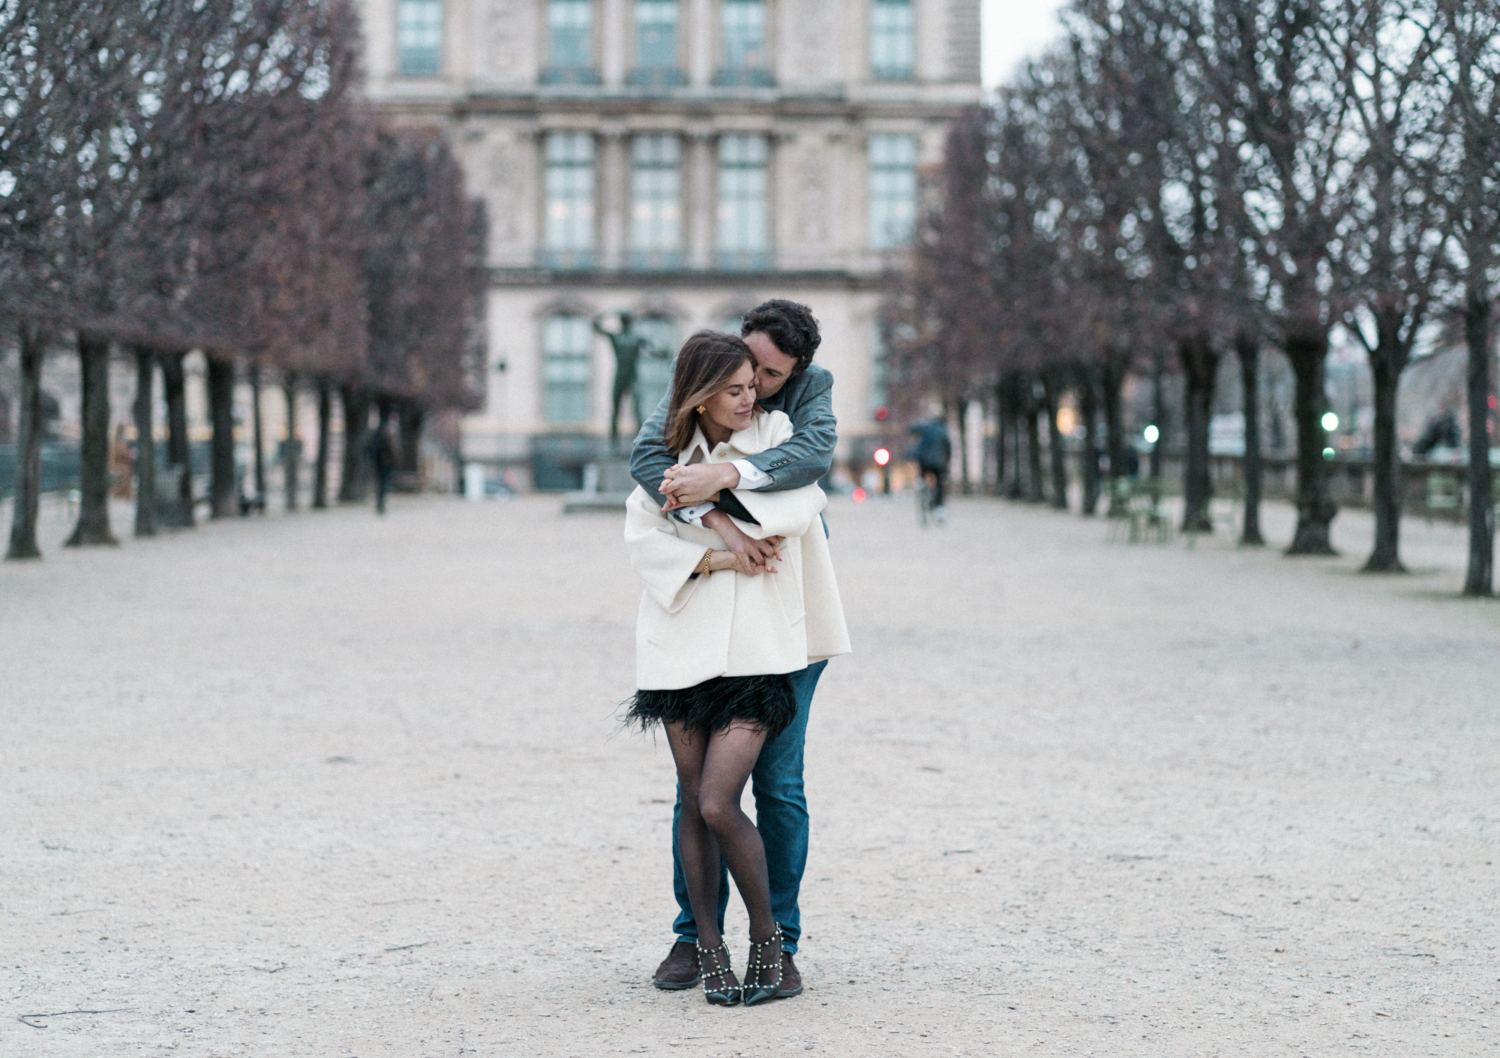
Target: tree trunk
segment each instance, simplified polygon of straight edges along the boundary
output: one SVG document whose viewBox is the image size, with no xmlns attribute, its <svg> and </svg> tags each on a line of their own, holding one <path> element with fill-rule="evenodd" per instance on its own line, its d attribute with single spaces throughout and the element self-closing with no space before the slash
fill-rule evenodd
<svg viewBox="0 0 1500 1058">
<path fill-rule="evenodd" d="M 364 451 L 367 436 L 370 401 L 368 395 L 359 387 L 347 384 L 341 387 L 341 397 L 344 419 L 342 474 L 338 499 L 343 503 L 356 503 L 365 500 L 368 485 L 367 462 Z"/>
<path fill-rule="evenodd" d="M 1043 489 L 1043 470 L 1040 431 L 1038 416 L 1043 410 L 1038 407 L 1033 380 L 1027 377 L 1022 384 L 1027 388 L 1024 395 L 1026 412 L 1027 450 L 1026 501 L 1033 503 L 1041 503 L 1045 501 Z"/>
<path fill-rule="evenodd" d="M 41 486 L 41 378 L 46 343 L 39 327 L 23 323 L 19 328 L 20 363 L 19 368 L 20 401 L 18 421 L 16 477 L 12 527 L 6 556 L 7 560 L 39 559 L 41 555 L 36 538 Z"/>
<path fill-rule="evenodd" d="M 316 509 L 325 509 L 328 505 L 328 474 L 330 454 L 331 398 L 331 383 L 325 378 L 320 378 L 317 383 L 319 432 L 315 471 L 314 492 L 312 506 Z"/>
<path fill-rule="evenodd" d="M 235 475 L 235 450 L 233 401 L 234 369 L 233 361 L 209 355 L 207 359 L 207 384 L 212 431 L 212 455 L 211 518 L 233 517 L 237 512 L 238 488 Z"/>
<path fill-rule="evenodd" d="M 1011 432 L 1010 439 L 1010 458 L 1011 466 L 1008 477 L 1008 484 L 1005 495 L 1012 500 L 1024 499 L 1026 476 L 1024 462 L 1026 455 L 1024 441 L 1025 429 L 1023 420 L 1026 406 L 1021 394 L 1022 377 L 1012 374 L 1006 382 L 1006 399 Z"/>
<path fill-rule="evenodd" d="M 1489 596 L 1493 590 L 1495 512 L 1489 451 L 1491 444 L 1490 432 L 1491 398 L 1494 391 L 1491 374 L 1491 302 L 1482 292 L 1471 290 L 1466 303 L 1465 326 L 1468 347 L 1467 394 L 1469 435 L 1468 439 L 1469 559 L 1463 595 L 1468 596 Z"/>
<path fill-rule="evenodd" d="M 82 373 L 82 428 L 79 519 L 65 546 L 117 545 L 110 528 L 108 506 L 109 478 L 109 340 L 101 336 L 81 331 L 77 337 Z"/>
<path fill-rule="evenodd" d="M 1054 372 L 1049 371 L 1044 377 L 1044 401 L 1048 424 L 1048 446 L 1051 477 L 1050 504 L 1054 509 L 1068 510 L 1066 458 L 1062 433 L 1058 425 L 1058 415 L 1063 389 L 1061 382 Z"/>
<path fill-rule="evenodd" d="M 1008 497 L 1014 500 L 1023 500 L 1027 498 L 1026 483 L 1028 479 L 1027 469 L 1029 459 L 1027 441 L 1028 431 L 1024 420 L 1026 416 L 1019 405 L 1016 404 L 1012 422 L 1012 471 L 1011 484 Z"/>
<path fill-rule="evenodd" d="M 1157 439 L 1153 443 L 1149 458 L 1149 477 L 1154 480 L 1159 480 L 1161 476 L 1161 454 L 1167 439 L 1165 397 L 1164 388 L 1165 365 L 1163 356 L 1159 351 L 1153 359 L 1152 392 L 1153 423 L 1157 430 Z"/>
<path fill-rule="evenodd" d="M 264 459 L 263 426 L 261 407 L 261 389 L 260 370 L 258 366 L 252 365 L 249 370 L 249 380 L 252 395 L 253 475 L 257 504 L 261 513 L 265 513 L 266 489 Z"/>
<path fill-rule="evenodd" d="M 191 445 L 187 424 L 184 363 L 187 351 L 167 353 L 161 357 L 169 426 L 168 445 L 169 465 L 179 469 L 178 504 L 179 509 L 176 524 L 183 526 L 192 526 L 194 521 L 191 457 Z"/>
<path fill-rule="evenodd" d="M 1242 378 L 1245 452 L 1243 457 L 1244 503 L 1242 535 L 1241 546 L 1263 546 L 1264 542 L 1259 525 L 1259 517 L 1263 474 L 1259 414 L 1259 342 L 1256 336 L 1247 332 L 1240 332 L 1236 337 L 1236 350 L 1240 365 Z"/>
<path fill-rule="evenodd" d="M 1375 529 L 1373 550 L 1364 567 L 1363 572 L 1406 572 L 1399 558 L 1399 537 L 1401 510 L 1401 466 L 1397 440 L 1397 398 L 1399 381 L 1406 357 L 1399 338 L 1399 320 L 1377 319 L 1377 344 L 1369 357 L 1374 389 L 1373 494 Z"/>
<path fill-rule="evenodd" d="M 1082 514 L 1092 516 L 1096 514 L 1100 495 L 1100 476 L 1099 467 L 1100 457 L 1098 431 L 1098 396 L 1096 370 L 1092 367 L 1086 367 L 1080 372 L 1079 381 L 1080 410 L 1084 423 L 1084 446 L 1082 456 Z"/>
<path fill-rule="evenodd" d="M 1219 356 L 1208 334 L 1201 332 L 1179 340 L 1179 359 L 1184 372 L 1187 439 L 1184 466 L 1184 512 L 1182 526 L 1183 532 L 1212 532 L 1210 505 L 1212 492 L 1209 445 L 1211 408 Z"/>
<path fill-rule="evenodd" d="M 1326 434 L 1321 421 L 1326 410 L 1325 363 L 1327 348 L 1326 332 L 1316 327 L 1292 331 L 1288 334 L 1285 347 L 1295 378 L 1294 410 L 1297 429 L 1297 523 L 1293 541 L 1285 553 L 1289 555 L 1334 555 L 1330 537 L 1330 525 L 1338 510 L 1328 497 L 1325 461 Z"/>
<path fill-rule="evenodd" d="M 416 476 L 420 474 L 420 442 L 425 416 L 424 409 L 413 401 L 401 404 L 398 422 L 400 438 L 400 449 L 398 470 L 407 475 Z"/>
<path fill-rule="evenodd" d="M 299 472 L 301 445 L 296 430 L 297 403 L 296 398 L 297 376 L 292 372 L 285 372 L 283 380 L 283 391 L 286 404 L 287 428 L 282 454 L 286 511 L 291 512 L 298 508 Z"/>
<path fill-rule="evenodd" d="M 947 418 L 948 408 L 952 408 L 956 420 L 958 447 L 958 479 L 956 483 L 950 481 L 950 489 L 956 484 L 956 491 L 962 494 L 968 494 L 970 487 L 970 474 L 967 429 L 967 402 L 957 398 L 945 407 L 945 419 Z"/>
<path fill-rule="evenodd" d="M 1005 381 L 1001 380 L 996 385 L 994 393 L 995 401 L 996 429 L 994 455 L 995 471 L 994 494 L 998 496 L 1005 495 L 1007 491 L 1007 432 L 1010 428 L 1009 410 L 1007 406 Z"/>
<path fill-rule="evenodd" d="M 1106 428 L 1106 447 L 1109 463 L 1109 503 L 1107 512 L 1109 517 L 1123 517 L 1127 515 L 1127 505 L 1116 483 L 1125 475 L 1128 464 L 1122 409 L 1122 393 L 1126 374 L 1125 365 L 1113 360 L 1106 363 L 1101 378 L 1103 389 L 1103 406 Z"/>
<path fill-rule="evenodd" d="M 156 362 L 155 351 L 145 346 L 138 346 L 133 349 L 137 368 L 137 388 L 134 410 L 135 424 L 137 435 L 136 478 L 136 508 L 134 534 L 138 537 L 154 536 L 157 532 L 156 475 L 155 443 L 153 423 L 153 393 Z"/>
</svg>

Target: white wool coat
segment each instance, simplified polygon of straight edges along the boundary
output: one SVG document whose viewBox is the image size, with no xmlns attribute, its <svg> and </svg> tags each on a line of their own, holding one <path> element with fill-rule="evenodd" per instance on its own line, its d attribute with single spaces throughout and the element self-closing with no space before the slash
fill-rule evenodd
<svg viewBox="0 0 1500 1058">
<path fill-rule="evenodd" d="M 817 485 L 782 491 L 735 490 L 735 495 L 761 524 L 735 523 L 751 538 L 785 537 L 776 573 L 751 576 L 723 570 L 695 578 L 708 548 L 726 549 L 723 539 L 711 529 L 687 524 L 663 513 L 640 486 L 628 499 L 625 538 L 631 564 L 645 584 L 637 617 L 637 687 L 650 690 L 686 688 L 718 676 L 787 673 L 802 669 L 811 662 L 851 652 L 851 648 L 821 515 L 828 499 Z M 709 446 L 700 429 L 678 458 L 679 464 L 728 462 L 780 445 L 792 435 L 791 421 L 783 412 L 758 412 L 749 426 L 718 446 Z"/>
</svg>

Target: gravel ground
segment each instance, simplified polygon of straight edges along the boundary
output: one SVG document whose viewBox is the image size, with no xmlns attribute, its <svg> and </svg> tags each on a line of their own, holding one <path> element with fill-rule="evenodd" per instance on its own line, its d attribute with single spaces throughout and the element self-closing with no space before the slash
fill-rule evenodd
<svg viewBox="0 0 1500 1058">
<path fill-rule="evenodd" d="M 0 567 L 0 665 L 5 687 L 0 762 L 0 1056 L 181 1054 L 212 1056 L 977 1055 L 1495 1055 L 1499 1037 L 1500 603 L 1459 601 L 1465 537 L 1456 526 L 1407 524 L 1408 577 L 1359 577 L 1369 518 L 1345 513 L 1336 524 L 1343 559 L 1292 560 L 1215 541 L 1157 546 L 1110 543 L 1105 523 L 987 500 L 955 501 L 947 529 L 919 531 L 907 502 L 834 503 L 828 519 L 857 653 L 831 664 L 814 705 L 807 758 L 814 841 L 804 892 L 803 997 L 749 1010 L 708 1009 L 699 993 L 658 993 L 647 978 L 670 944 L 670 761 L 665 745 L 617 731 L 612 712 L 632 688 L 634 584 L 612 515 L 563 518 L 553 497 L 485 504 L 398 497 L 386 519 L 350 510 L 216 524 L 114 549 L 62 551 L 63 515 L 45 513 L 46 561 Z M 1270 536 L 1289 537 L 1289 512 L 1269 508 Z M 744 965 L 744 916 L 732 912 L 735 962 Z"/>
</svg>

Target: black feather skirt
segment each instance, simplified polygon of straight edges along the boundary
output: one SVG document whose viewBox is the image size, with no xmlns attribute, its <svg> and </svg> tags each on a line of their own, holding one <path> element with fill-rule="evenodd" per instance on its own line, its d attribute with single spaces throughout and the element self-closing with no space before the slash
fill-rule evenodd
<svg viewBox="0 0 1500 1058">
<path fill-rule="evenodd" d="M 625 723 L 646 730 L 660 723 L 681 723 L 692 731 L 708 732 L 724 730 L 734 721 L 743 721 L 766 732 L 766 742 L 772 741 L 796 718 L 797 704 L 789 676 L 785 674 L 716 677 L 691 687 L 676 689 L 640 690 L 629 700 Z"/>
</svg>

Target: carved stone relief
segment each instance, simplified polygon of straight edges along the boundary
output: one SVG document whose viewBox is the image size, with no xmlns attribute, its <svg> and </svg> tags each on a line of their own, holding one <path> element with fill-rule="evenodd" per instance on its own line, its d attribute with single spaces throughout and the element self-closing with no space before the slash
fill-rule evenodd
<svg viewBox="0 0 1500 1058">
<path fill-rule="evenodd" d="M 530 140 L 526 135 L 501 133 L 493 137 L 488 149 L 485 168 L 487 172 L 485 195 L 489 214 L 491 250 L 513 250 L 526 238 L 522 223 L 523 211 L 534 211 L 532 181 Z"/>
<path fill-rule="evenodd" d="M 781 21 L 783 31 L 778 41 L 779 48 L 785 53 L 785 60 L 779 64 L 783 80 L 790 83 L 825 83 L 842 78 L 842 43 L 837 20 L 843 5 L 820 0 L 784 0 L 785 14 Z"/>
<path fill-rule="evenodd" d="M 803 244 L 826 245 L 830 235 L 831 186 L 830 181 L 831 151 L 823 137 L 803 137 L 794 171 L 794 186 L 788 189 L 796 208 L 796 221 L 794 237 Z"/>
<path fill-rule="evenodd" d="M 477 56 L 475 68 L 479 73 L 481 80 L 503 83 L 531 79 L 529 58 L 537 29 L 533 20 L 533 9 L 541 6 L 519 0 L 490 0 L 487 22 L 488 31 L 483 38 L 483 53 Z"/>
</svg>

